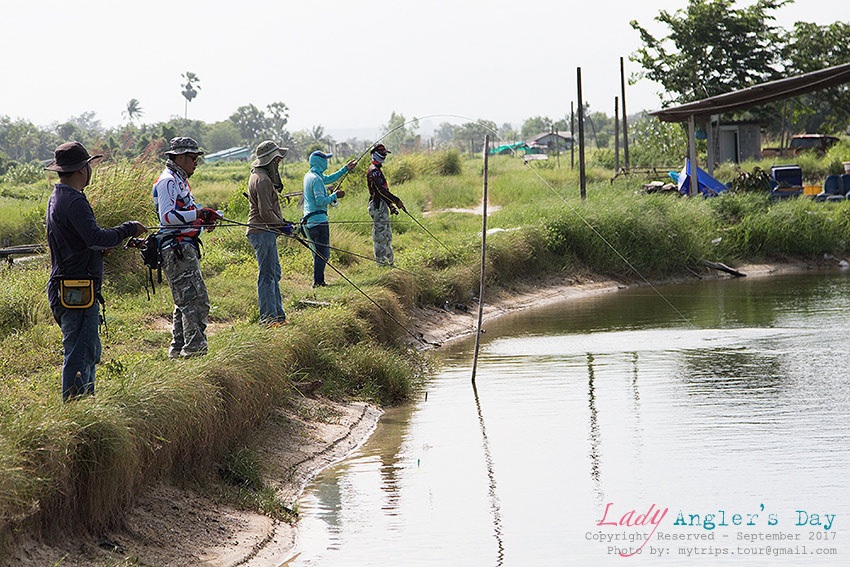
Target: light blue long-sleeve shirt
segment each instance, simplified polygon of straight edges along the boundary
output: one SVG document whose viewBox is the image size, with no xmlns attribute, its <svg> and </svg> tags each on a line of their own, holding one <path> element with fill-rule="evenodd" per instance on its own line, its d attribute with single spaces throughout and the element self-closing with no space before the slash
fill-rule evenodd
<svg viewBox="0 0 850 567">
<path fill-rule="evenodd" d="M 325 176 L 324 172 L 327 168 L 327 160 L 316 157 L 318 159 L 310 158 L 311 169 L 304 175 L 304 191 L 303 216 L 310 215 L 305 224 L 308 229 L 328 220 L 327 208 L 330 203 L 338 201 L 335 194 L 329 195 L 326 185 L 334 182 L 343 176 L 346 171 L 345 165 L 335 173 Z"/>
</svg>

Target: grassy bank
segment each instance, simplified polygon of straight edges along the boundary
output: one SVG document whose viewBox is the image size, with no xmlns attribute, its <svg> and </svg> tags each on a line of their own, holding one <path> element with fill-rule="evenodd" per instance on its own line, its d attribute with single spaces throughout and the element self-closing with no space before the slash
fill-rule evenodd
<svg viewBox="0 0 850 567">
<path fill-rule="evenodd" d="M 481 162 L 449 154 L 392 158 L 386 165 L 392 183 L 394 167 L 403 172 L 404 181 L 393 185 L 411 213 L 437 238 L 432 238 L 404 214 L 394 217 L 394 245 L 398 269 L 378 268 L 373 262 L 337 249 L 330 260 L 379 306 L 328 270 L 331 287 L 311 290 L 311 256 L 297 241 L 281 240 L 282 291 L 291 325 L 274 330 L 257 326 L 256 265 L 243 228 L 219 228 L 204 237 L 202 266 L 211 298 L 210 354 L 203 359 L 175 362 L 166 358 L 172 297 L 164 283 L 148 301 L 144 286 L 146 275 L 134 250 L 115 250 L 107 258 L 108 335 L 94 397 L 63 405 L 60 399 L 61 333 L 50 317 L 44 294 L 48 267 L 44 258 L 0 272 L 0 442 L 0 532 L 36 527 L 48 533 L 70 528 L 95 530 L 115 522 L 140 489 L 158 478 L 201 479 L 245 440 L 274 407 L 290 404 L 305 383 L 321 380 L 320 393 L 338 399 L 356 397 L 391 405 L 409 399 L 427 373 L 427 359 L 406 342 L 407 308 L 471 302 L 478 289 L 481 216 L 463 211 L 481 204 Z M 487 285 L 506 287 L 560 274 L 590 272 L 628 280 L 657 279 L 698 270 L 703 259 L 726 261 L 803 258 L 848 254 L 849 203 L 815 203 L 805 200 L 770 202 L 764 194 L 742 194 L 707 200 L 637 192 L 641 182 L 624 178 L 609 184 L 607 170 L 591 170 L 587 200 L 578 199 L 577 171 L 547 163 L 526 167 L 516 158 L 498 157 L 491 160 Z M 113 225 L 129 218 L 155 224 L 149 192 L 161 164 L 119 163 L 99 166 L 87 192 L 102 226 Z M 372 254 L 363 165 L 342 183 L 348 194 L 332 212 L 331 245 L 367 258 Z M 199 202 L 225 208 L 227 217 L 244 223 L 248 206 L 242 194 L 249 169 L 242 164 L 200 167 L 192 182 Z M 305 168 L 287 165 L 286 191 L 297 190 Z M 296 202 L 284 206 L 286 218 L 300 219 Z"/>
</svg>

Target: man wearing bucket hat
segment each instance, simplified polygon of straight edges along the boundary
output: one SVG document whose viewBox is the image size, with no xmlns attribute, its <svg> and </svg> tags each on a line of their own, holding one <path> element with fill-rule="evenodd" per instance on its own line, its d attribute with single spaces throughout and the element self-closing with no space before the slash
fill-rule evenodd
<svg viewBox="0 0 850 567">
<path fill-rule="evenodd" d="M 277 232 L 291 235 L 295 226 L 282 217 L 278 194 L 283 188 L 278 166 L 289 149 L 280 147 L 273 141 L 267 140 L 260 143 L 256 149 L 256 160 L 251 163 L 252 168 L 248 183 L 249 212 L 247 237 L 255 251 L 258 268 L 258 299 L 260 323 L 276 326 L 286 323 L 286 315 L 283 307 L 279 284 L 281 277 L 281 272 L 277 244 Z"/>
<path fill-rule="evenodd" d="M 110 228 L 102 228 L 97 224 L 91 207 L 83 191 L 89 184 L 92 176 L 91 161 L 103 156 L 97 155 L 91 156 L 80 142 L 69 142 L 58 146 L 54 152 L 54 160 L 44 169 L 59 173 L 59 179 L 49 200 L 46 213 L 46 230 L 51 259 L 51 272 L 47 287 L 48 298 L 54 318 L 61 328 L 63 336 L 62 399 L 68 401 L 83 395 L 94 394 L 95 366 L 100 361 L 101 349 L 98 327 L 100 322 L 98 301 L 102 304 L 103 252 L 119 245 L 123 239 L 140 235 L 146 231 L 145 226 L 135 220 Z"/>
<path fill-rule="evenodd" d="M 328 260 L 330 251 L 327 209 L 328 205 L 335 203 L 346 194 L 339 188 L 329 195 L 326 185 L 334 182 L 356 167 L 358 161 L 352 160 L 333 174 L 327 176 L 323 175 L 328 166 L 328 160 L 333 154 L 315 150 L 309 157 L 310 170 L 304 175 L 303 192 L 303 214 L 302 222 L 305 227 L 314 258 L 313 288 L 327 286 L 324 277 L 325 267 Z"/>
<path fill-rule="evenodd" d="M 199 158 L 204 154 L 195 140 L 189 137 L 175 137 L 170 140 L 166 166 L 153 186 L 153 197 L 161 228 L 157 234 L 161 251 L 163 271 L 167 277 L 174 301 L 172 335 L 169 356 L 173 358 L 185 358 L 206 354 L 208 347 L 205 331 L 207 326 L 210 307 L 208 294 L 200 269 L 200 235 L 204 230 L 213 231 L 215 221 L 221 217 L 217 211 L 209 208 L 200 208 L 194 200 L 188 180 L 194 172 Z"/>
<path fill-rule="evenodd" d="M 367 209 L 373 220 L 372 235 L 375 260 L 378 265 L 387 265 L 392 266 L 394 262 L 394 254 L 392 248 L 392 229 L 390 223 L 390 214 L 398 214 L 398 209 L 406 210 L 402 201 L 389 191 L 387 182 L 381 168 L 389 152 L 383 144 L 376 144 L 371 151 L 372 160 L 366 175 L 370 195 Z"/>
</svg>

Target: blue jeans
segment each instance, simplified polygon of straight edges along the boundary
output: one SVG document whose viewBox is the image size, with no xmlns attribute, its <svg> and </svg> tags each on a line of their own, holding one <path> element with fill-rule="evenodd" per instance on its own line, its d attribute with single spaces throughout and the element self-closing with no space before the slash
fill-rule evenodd
<svg viewBox="0 0 850 567">
<path fill-rule="evenodd" d="M 325 285 L 324 272 L 330 252 L 329 237 L 329 225 L 326 221 L 315 226 L 307 228 L 308 235 L 313 246 L 314 268 L 314 286 L 319 285 Z"/>
<path fill-rule="evenodd" d="M 64 402 L 81 395 L 94 394 L 95 372 L 95 365 L 101 361 L 101 342 L 99 337 L 98 328 L 100 320 L 99 311 L 99 305 L 96 301 L 93 306 L 86 309 L 67 309 L 58 307 L 56 313 L 63 335 L 64 360 L 62 370 L 62 396 Z"/>
<path fill-rule="evenodd" d="M 258 267 L 258 277 L 257 281 L 260 322 L 282 321 L 287 318 L 283 307 L 279 284 L 282 274 L 279 260 L 277 244 L 277 234 L 267 232 L 246 235 L 254 249 Z"/>
</svg>

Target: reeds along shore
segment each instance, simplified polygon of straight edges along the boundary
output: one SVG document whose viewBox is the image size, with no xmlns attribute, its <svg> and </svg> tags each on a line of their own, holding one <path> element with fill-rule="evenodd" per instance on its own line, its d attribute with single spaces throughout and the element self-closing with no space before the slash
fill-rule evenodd
<svg viewBox="0 0 850 567">
<path fill-rule="evenodd" d="M 6 543 L 19 531 L 37 529 L 44 534 L 95 530 L 116 523 L 137 492 L 156 479 L 203 480 L 215 470 L 214 463 L 243 445 L 272 408 L 289 404 L 310 383 L 331 398 L 362 397 L 385 405 L 407 401 L 427 374 L 429 357 L 411 345 L 409 307 L 472 303 L 478 290 L 481 217 L 461 210 L 478 207 L 482 195 L 481 162 L 446 153 L 393 157 L 385 166 L 393 191 L 402 197 L 408 210 L 434 235 L 430 236 L 403 214 L 393 218 L 397 269 L 374 266 L 372 252 L 363 163 L 343 182 L 347 195 L 331 213 L 332 263 L 361 288 L 367 298 L 328 269 L 331 287 L 310 289 L 311 256 L 297 241 L 281 240 L 282 292 L 291 324 L 277 330 L 259 327 L 256 303 L 256 262 L 242 228 L 221 227 L 204 237 L 202 266 L 211 298 L 210 355 L 177 363 L 166 358 L 172 297 L 163 283 L 148 300 L 145 288 L 146 273 L 135 250 L 115 249 L 107 258 L 106 288 L 108 331 L 94 397 L 63 405 L 60 398 L 61 334 L 50 316 L 45 295 L 47 259 L 37 259 L 0 271 L 0 473 L 0 533 Z M 640 179 L 620 178 L 609 184 L 609 171 L 591 170 L 587 200 L 578 199 L 577 172 L 554 164 L 523 166 L 522 160 L 500 155 L 490 159 L 490 213 L 486 285 L 508 288 L 555 275 L 600 274 L 634 282 L 698 272 L 704 259 L 729 263 L 767 259 L 811 259 L 848 254 L 850 203 L 817 203 L 807 200 L 769 201 L 766 194 L 730 194 L 714 200 L 639 193 Z M 155 225 L 150 189 L 161 163 L 108 162 L 96 167 L 93 184 L 86 191 L 102 227 L 132 219 Z M 200 203 L 225 210 L 227 218 L 246 222 L 248 205 L 243 196 L 249 171 L 246 165 L 201 166 L 191 182 Z M 287 164 L 284 170 L 285 192 L 299 189 L 304 164 Z M 284 205 L 284 217 L 297 220 L 301 214 L 294 202 Z"/>
</svg>

